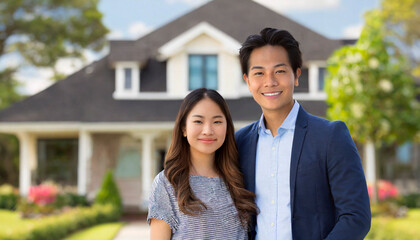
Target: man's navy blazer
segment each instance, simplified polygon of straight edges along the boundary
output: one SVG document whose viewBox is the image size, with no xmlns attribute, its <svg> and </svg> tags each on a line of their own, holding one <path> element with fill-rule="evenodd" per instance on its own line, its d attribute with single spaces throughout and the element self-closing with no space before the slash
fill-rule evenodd
<svg viewBox="0 0 420 240">
<path fill-rule="evenodd" d="M 293 239 L 313 240 L 320 239 L 363 239 L 370 229 L 371 217 L 369 200 L 366 183 L 359 155 L 355 145 L 345 124 L 340 121 L 329 121 L 309 114 L 300 106 L 296 122 L 292 148 L 290 172 L 290 196 Z M 258 121 L 237 131 L 235 135 L 239 153 L 239 159 L 244 178 L 246 188 L 255 193 L 255 171 L 256 153 L 258 138 Z M 253 224 L 251 228 L 251 237 L 255 237 L 255 227 L 256 219 L 254 215 Z"/>
</svg>

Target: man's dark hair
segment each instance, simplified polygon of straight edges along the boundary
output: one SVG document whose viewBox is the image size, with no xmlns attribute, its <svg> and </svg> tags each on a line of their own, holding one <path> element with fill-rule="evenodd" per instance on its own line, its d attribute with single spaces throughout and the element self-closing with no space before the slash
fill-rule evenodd
<svg viewBox="0 0 420 240">
<path fill-rule="evenodd" d="M 297 69 L 302 67 L 302 59 L 301 52 L 299 48 L 299 43 L 295 39 L 288 31 L 271 28 L 265 28 L 259 33 L 261 34 L 250 35 L 242 45 L 239 52 L 239 56 L 242 70 L 243 74 L 248 74 L 249 66 L 249 59 L 251 54 L 254 49 L 262 47 L 268 45 L 277 46 L 281 46 L 287 51 L 288 55 L 289 61 L 293 70 L 294 74 L 296 74 Z"/>
</svg>

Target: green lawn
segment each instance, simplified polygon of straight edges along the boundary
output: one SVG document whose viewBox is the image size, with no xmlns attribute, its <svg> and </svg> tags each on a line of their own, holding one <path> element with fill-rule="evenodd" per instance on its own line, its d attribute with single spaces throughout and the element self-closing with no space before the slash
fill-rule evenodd
<svg viewBox="0 0 420 240">
<path fill-rule="evenodd" d="M 110 223 L 97 225 L 87 229 L 77 232 L 65 239 L 68 240 L 90 240 L 95 239 L 108 240 L 112 240 L 117 233 L 120 228 L 125 224 L 117 221 L 117 223 Z M 21 219 L 18 213 L 13 211 L 3 210 L 0 209 L 0 240 L 2 236 L 7 236 L 7 233 L 16 230 L 22 229 L 26 229 L 36 221 L 36 219 Z"/>
<path fill-rule="evenodd" d="M 75 233 L 64 239 L 65 240 L 90 240 L 94 239 L 107 240 L 112 240 L 124 224 L 125 223 L 118 222 L 116 223 L 109 223 L 97 225 L 92 227 Z"/>
<path fill-rule="evenodd" d="M 20 229 L 29 227 L 35 220 L 21 219 L 18 213 L 13 211 L 4 210 L 0 209 L 0 227 L 0 236 L 5 235 L 9 232 L 13 231 L 17 229 Z"/>
<path fill-rule="evenodd" d="M 407 217 L 401 218 L 396 218 L 386 217 L 380 216 L 372 218 L 372 226 L 366 240 L 420 240 L 420 209 L 413 209 L 409 211 Z"/>
</svg>

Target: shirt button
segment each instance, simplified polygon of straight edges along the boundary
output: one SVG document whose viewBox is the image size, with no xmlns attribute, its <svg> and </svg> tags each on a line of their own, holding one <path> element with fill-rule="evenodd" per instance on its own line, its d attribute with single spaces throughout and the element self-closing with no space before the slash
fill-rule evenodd
<svg viewBox="0 0 420 240">
<path fill-rule="evenodd" d="M 271 204 L 274 204 L 276 202 L 273 200 L 272 199 Z"/>
<path fill-rule="evenodd" d="M 271 177 L 274 177 L 276 175 L 272 174 L 271 173 Z"/>
<path fill-rule="evenodd" d="M 271 227 L 274 227 L 274 222 L 272 222 L 271 225 Z"/>
<path fill-rule="evenodd" d="M 275 149 L 275 147 L 272 147 L 273 152 Z"/>
</svg>

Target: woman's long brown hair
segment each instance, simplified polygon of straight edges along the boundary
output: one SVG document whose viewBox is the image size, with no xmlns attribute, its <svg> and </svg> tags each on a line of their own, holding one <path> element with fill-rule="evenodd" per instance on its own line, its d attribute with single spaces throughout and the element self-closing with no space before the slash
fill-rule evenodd
<svg viewBox="0 0 420 240">
<path fill-rule="evenodd" d="M 255 194 L 249 191 L 244 188 L 243 176 L 239 168 L 238 153 L 234 136 L 234 128 L 232 119 L 227 104 L 221 95 L 214 90 L 210 90 L 205 88 L 201 88 L 193 91 L 184 98 L 178 113 L 173 131 L 171 144 L 165 159 L 165 175 L 174 188 L 177 197 L 179 208 L 184 214 L 195 215 L 199 213 L 207 208 L 203 202 L 194 195 L 189 183 L 190 168 L 191 164 L 189 143 L 183 135 L 183 130 L 186 125 L 186 118 L 194 106 L 202 99 L 208 98 L 215 102 L 220 108 L 225 116 L 227 123 L 227 129 L 225 141 L 221 147 L 215 152 L 215 163 L 216 169 L 224 181 L 231 196 L 237 210 L 240 221 L 245 226 L 250 223 L 251 215 L 257 213 L 257 208 L 255 202 Z"/>
</svg>

